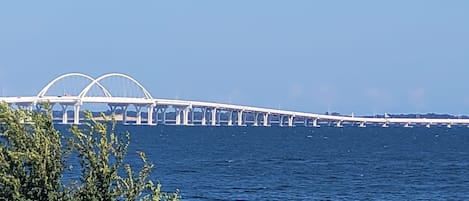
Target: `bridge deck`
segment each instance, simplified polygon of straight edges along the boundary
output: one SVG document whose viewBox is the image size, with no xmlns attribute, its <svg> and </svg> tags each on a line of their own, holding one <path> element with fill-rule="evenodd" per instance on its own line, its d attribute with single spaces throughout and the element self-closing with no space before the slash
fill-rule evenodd
<svg viewBox="0 0 469 201">
<path fill-rule="evenodd" d="M 273 116 L 295 118 L 299 118 L 324 121 L 331 121 L 340 123 L 352 123 L 371 124 L 376 123 L 385 125 L 390 124 L 425 124 L 423 125 L 440 124 L 449 125 L 458 124 L 469 125 L 469 119 L 450 119 L 416 118 L 377 118 L 361 117 L 343 116 L 319 114 L 266 108 L 229 104 L 209 102 L 166 99 L 129 98 L 123 97 L 91 97 L 65 96 L 44 96 L 42 97 L 32 96 L 26 97 L 0 97 L 0 102 L 5 102 L 9 104 L 14 104 L 20 106 L 31 106 L 41 102 L 50 102 L 51 104 L 70 105 L 81 105 L 85 103 L 97 103 L 113 105 L 135 105 L 143 107 L 154 108 L 162 107 L 166 108 L 170 107 L 179 108 L 183 111 L 187 109 L 193 110 L 194 108 L 198 108 L 219 111 L 227 111 L 257 114 L 268 116 Z"/>
</svg>

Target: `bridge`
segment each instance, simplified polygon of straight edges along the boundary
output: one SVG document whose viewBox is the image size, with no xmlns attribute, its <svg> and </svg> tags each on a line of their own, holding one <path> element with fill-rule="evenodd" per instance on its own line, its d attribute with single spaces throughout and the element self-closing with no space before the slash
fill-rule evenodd
<svg viewBox="0 0 469 201">
<path fill-rule="evenodd" d="M 124 124 L 148 125 L 169 124 L 173 125 L 230 126 L 270 126 L 275 125 L 292 127 L 298 125 L 316 127 L 323 125 L 332 125 L 340 128 L 346 125 L 365 127 L 369 125 L 378 125 L 384 127 L 395 125 L 410 127 L 417 125 L 429 127 L 434 125 L 450 127 L 454 125 L 460 125 L 469 126 L 469 119 L 397 118 L 385 116 L 380 118 L 330 115 L 274 109 L 221 103 L 184 100 L 164 99 L 155 98 L 135 79 L 125 74 L 117 73 L 109 73 L 96 78 L 80 73 L 68 73 L 54 79 L 42 88 L 36 96 L 16 97 L 0 97 L 0 102 L 5 102 L 12 107 L 34 109 L 40 102 L 49 102 L 54 108 L 59 107 L 62 116 L 54 118 L 59 118 L 63 124 L 79 124 L 84 117 L 82 108 L 88 104 L 105 104 L 110 112 L 119 115 L 118 121 Z M 72 81 L 81 80 L 77 83 L 67 84 L 62 88 L 65 93 L 54 92 L 53 88 L 58 88 L 58 83 L 62 83 L 67 80 Z M 124 87 L 117 84 L 106 84 L 106 80 L 117 80 L 126 82 Z M 132 91 L 137 93 L 120 93 L 129 85 L 135 87 Z M 84 86 L 76 90 L 64 90 L 68 87 Z M 117 86 L 117 91 L 109 89 Z M 69 118 L 70 112 L 73 112 L 73 117 Z M 129 112 L 132 108 L 134 112 Z"/>
</svg>

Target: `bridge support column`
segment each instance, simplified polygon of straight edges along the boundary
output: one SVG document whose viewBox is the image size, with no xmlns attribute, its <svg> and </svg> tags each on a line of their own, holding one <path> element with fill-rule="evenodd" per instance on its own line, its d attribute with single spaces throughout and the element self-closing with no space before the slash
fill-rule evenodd
<svg viewBox="0 0 469 201">
<path fill-rule="evenodd" d="M 74 104 L 74 124 L 79 124 L 80 112 L 80 105 L 76 104 L 75 106 Z"/>
<path fill-rule="evenodd" d="M 161 109 L 162 113 L 162 124 L 165 125 L 166 123 L 166 112 L 167 108 L 166 107 Z"/>
<path fill-rule="evenodd" d="M 294 120 L 294 116 L 289 116 L 288 119 L 288 125 L 289 127 L 293 127 Z"/>
<path fill-rule="evenodd" d="M 269 127 L 269 114 L 267 113 L 263 115 L 263 126 L 267 127 L 268 125 Z"/>
<path fill-rule="evenodd" d="M 318 123 L 318 118 L 315 118 L 313 121 L 313 127 L 319 128 L 320 126 Z"/>
<path fill-rule="evenodd" d="M 211 111 L 211 124 L 212 126 L 216 126 L 217 124 L 217 110 L 216 108 L 212 108 Z"/>
<path fill-rule="evenodd" d="M 183 125 L 189 125 L 189 113 L 190 107 L 185 107 L 187 108 L 184 108 L 182 112 L 183 112 Z"/>
<path fill-rule="evenodd" d="M 244 125 L 243 118 L 243 111 L 238 111 L 237 114 L 237 124 L 238 126 L 242 126 Z"/>
<path fill-rule="evenodd" d="M 122 124 L 125 124 L 123 125 L 127 124 L 127 113 L 128 105 L 124 105 L 126 106 L 121 106 L 123 114 L 122 112 Z"/>
<path fill-rule="evenodd" d="M 336 123 L 336 127 L 340 128 L 344 127 L 342 125 L 342 121 L 339 121 Z"/>
<path fill-rule="evenodd" d="M 361 128 L 365 128 L 366 126 L 366 122 L 361 122 L 359 127 Z"/>
<path fill-rule="evenodd" d="M 136 116 L 137 114 L 136 119 L 136 125 L 141 125 L 142 120 L 141 109 L 143 107 L 139 106 L 135 106 L 136 110 Z"/>
<path fill-rule="evenodd" d="M 176 117 L 175 118 L 175 123 L 176 125 L 180 125 L 181 123 L 181 109 L 179 108 L 175 108 Z"/>
<path fill-rule="evenodd" d="M 228 126 L 232 126 L 233 124 L 233 111 L 228 111 L 227 113 L 229 114 L 228 121 Z"/>
<path fill-rule="evenodd" d="M 304 122 L 304 126 L 307 127 L 308 127 L 308 122 L 309 124 L 308 120 L 309 119 L 305 117 Z"/>
<path fill-rule="evenodd" d="M 63 112 L 62 117 L 62 124 L 67 124 L 68 122 L 68 116 L 67 111 L 68 105 L 61 105 L 62 107 L 62 114 Z"/>
<path fill-rule="evenodd" d="M 206 114 L 207 108 L 202 108 L 202 116 L 201 125 L 205 126 L 207 122 L 206 121 Z"/>
<path fill-rule="evenodd" d="M 154 125 L 153 120 L 154 107 L 153 105 L 149 105 L 148 107 L 147 105 L 147 124 L 150 125 Z"/>
<path fill-rule="evenodd" d="M 253 126 L 258 126 L 258 119 L 259 113 L 255 113 L 254 116 L 254 121 Z"/>
</svg>

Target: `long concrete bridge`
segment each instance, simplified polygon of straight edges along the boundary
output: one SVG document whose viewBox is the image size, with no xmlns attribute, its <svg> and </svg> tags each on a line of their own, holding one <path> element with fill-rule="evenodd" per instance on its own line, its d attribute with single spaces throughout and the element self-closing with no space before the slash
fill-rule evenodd
<svg viewBox="0 0 469 201">
<path fill-rule="evenodd" d="M 429 127 L 433 125 L 443 125 L 449 127 L 453 125 L 462 125 L 469 126 L 469 119 L 398 118 L 386 117 L 378 118 L 330 115 L 265 108 L 221 103 L 196 101 L 154 98 L 137 80 L 127 75 L 119 73 L 109 73 L 96 78 L 80 73 L 68 73 L 55 78 L 40 90 L 36 96 L 14 97 L 0 97 L 0 102 L 5 102 L 14 107 L 29 108 L 33 109 L 38 103 L 47 102 L 55 106 L 59 105 L 61 109 L 61 122 L 65 124 L 72 123 L 78 125 L 83 118 L 82 107 L 86 104 L 106 104 L 111 112 L 119 112 L 122 117 L 119 121 L 125 124 L 129 123 L 131 118 L 133 119 L 132 123 L 137 124 L 156 125 L 160 124 L 218 126 L 222 125 L 231 126 L 270 126 L 274 125 L 291 127 L 298 125 L 317 127 L 325 124 L 340 127 L 347 125 L 363 127 L 370 125 L 378 125 L 384 127 L 392 125 L 401 125 L 408 128 L 417 125 Z M 127 80 L 138 88 L 140 96 L 132 97 L 121 95 L 117 96 L 104 85 L 102 81 L 111 78 L 115 78 Z M 75 94 L 50 94 L 49 90 L 60 81 L 76 77 L 87 80 L 87 85 Z M 93 87 L 99 89 L 103 95 L 93 96 L 87 95 Z M 129 116 L 129 110 L 132 106 L 134 110 L 134 117 Z M 73 118 L 69 118 L 68 111 L 73 111 Z"/>
</svg>

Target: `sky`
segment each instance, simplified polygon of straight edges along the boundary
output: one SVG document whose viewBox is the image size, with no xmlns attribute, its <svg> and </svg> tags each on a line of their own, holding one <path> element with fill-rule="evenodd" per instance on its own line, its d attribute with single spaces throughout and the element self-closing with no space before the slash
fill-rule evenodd
<svg viewBox="0 0 469 201">
<path fill-rule="evenodd" d="M 334 112 L 345 114 L 429 113 L 469 114 L 469 6 L 469 1 L 459 0 L 446 1 L 438 0 L 349 1 L 345 0 L 316 1 L 310 0 L 250 0 L 222 1 L 217 0 L 137 1 L 104 0 L 100 1 L 4 1 L 0 2 L 0 96 L 18 96 L 35 95 L 50 81 L 60 75 L 71 72 L 80 72 L 96 77 L 105 73 L 118 72 L 130 75 L 141 83 L 155 97 L 219 102 L 317 113 Z"/>
</svg>

